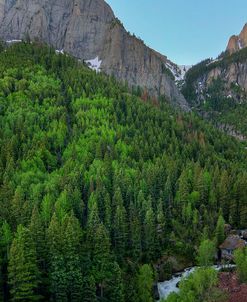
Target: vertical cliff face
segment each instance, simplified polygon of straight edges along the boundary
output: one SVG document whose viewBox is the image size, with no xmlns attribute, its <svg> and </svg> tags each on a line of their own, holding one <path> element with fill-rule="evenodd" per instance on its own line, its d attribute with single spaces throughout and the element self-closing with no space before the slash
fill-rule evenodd
<svg viewBox="0 0 247 302">
<path fill-rule="evenodd" d="M 238 35 L 234 35 L 230 38 L 227 46 L 227 50 L 228 50 L 230 54 L 232 54 L 246 47 L 247 47 L 247 25 L 246 23 L 242 30 L 240 34 Z"/>
<path fill-rule="evenodd" d="M 91 61 L 97 58 L 100 69 L 108 74 L 113 74 L 119 79 L 127 82 L 131 85 L 137 85 L 147 88 L 153 96 L 164 95 L 174 104 L 188 111 L 188 105 L 184 98 L 178 90 L 172 78 L 167 74 L 165 66 L 166 66 L 167 58 L 147 47 L 142 41 L 131 35 L 125 30 L 123 26 L 115 17 L 113 12 L 108 4 L 103 0 L 0 0 L 0 38 L 4 40 L 9 40 L 24 39 L 28 38 L 45 42 L 59 50 L 63 50 L 80 59 Z"/>
</svg>

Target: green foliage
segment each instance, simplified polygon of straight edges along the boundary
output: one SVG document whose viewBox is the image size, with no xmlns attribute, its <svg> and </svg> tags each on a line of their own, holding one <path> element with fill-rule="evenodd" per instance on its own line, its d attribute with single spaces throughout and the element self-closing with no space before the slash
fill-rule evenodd
<svg viewBox="0 0 247 302">
<path fill-rule="evenodd" d="M 215 232 L 216 241 L 216 245 L 218 248 L 220 244 L 222 244 L 225 238 L 225 223 L 224 219 L 222 215 L 220 215 L 218 219 Z"/>
<path fill-rule="evenodd" d="M 199 248 L 198 252 L 197 261 L 199 266 L 207 267 L 213 265 L 214 261 L 215 253 L 216 251 L 214 242 L 213 242 L 209 240 L 203 240 L 200 245 Z"/>
<path fill-rule="evenodd" d="M 240 281 L 243 282 L 247 282 L 247 250 L 246 248 L 244 249 L 237 249 L 234 254 L 234 260 L 236 264 L 237 268 L 237 273 Z"/>
<path fill-rule="evenodd" d="M 154 275 L 153 271 L 150 265 L 144 264 L 146 265 L 141 266 L 139 273 L 137 277 L 138 297 L 139 301 L 142 302 L 151 302 L 153 301 L 152 292 L 153 287 Z"/>
<path fill-rule="evenodd" d="M 126 86 L 101 73 L 97 74 L 76 60 L 66 55 L 57 55 L 54 50 L 39 44 L 20 43 L 13 45 L 0 54 L 0 174 L 1 276 L 1 290 L 6 298 L 10 295 L 6 279 L 10 280 L 12 297 L 18 293 L 14 283 L 17 277 L 21 279 L 19 284 L 25 281 L 25 275 L 13 273 L 15 267 L 21 266 L 32 271 L 32 281 L 30 285 L 30 297 L 44 296 L 44 300 L 69 301 L 136 301 L 136 279 L 143 280 L 145 271 L 137 272 L 140 265 L 153 262 L 167 252 L 180 254 L 193 262 L 196 249 L 206 229 L 211 240 L 220 208 L 226 220 L 231 219 L 235 225 L 246 223 L 247 152 L 243 145 L 224 135 L 191 113 L 185 114 L 176 112 L 163 101 L 155 106 L 139 98 L 140 90 L 131 93 Z M 145 284 L 145 296 L 150 299 L 151 272 L 147 270 L 150 283 Z M 25 262 L 18 253 L 21 249 L 26 253 Z M 31 248 L 29 254 L 24 247 L 29 240 Z"/>
<path fill-rule="evenodd" d="M 37 261 L 34 243 L 31 237 L 30 231 L 26 228 L 19 224 L 16 235 L 12 243 L 10 251 L 8 271 L 11 297 L 11 301 L 36 301 L 40 299 L 36 292 L 38 287 L 39 279 L 39 273 L 37 265 Z"/>
</svg>

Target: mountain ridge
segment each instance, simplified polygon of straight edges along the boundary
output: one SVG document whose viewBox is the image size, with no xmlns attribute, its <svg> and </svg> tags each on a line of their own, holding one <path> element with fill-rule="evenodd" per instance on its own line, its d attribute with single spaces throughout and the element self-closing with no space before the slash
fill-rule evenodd
<svg viewBox="0 0 247 302">
<path fill-rule="evenodd" d="M 167 58 L 163 55 L 145 45 L 144 42 L 127 32 L 122 24 L 115 16 L 110 6 L 104 0 L 76 0 L 72 1 L 66 0 L 56 0 L 48 1 L 37 0 L 33 1 L 27 0 L 1 0 L 0 5 L 0 37 L 4 40 L 26 39 L 37 40 L 47 43 L 57 49 L 65 51 L 79 59 L 87 61 L 94 60 L 98 57 L 101 62 L 100 69 L 110 75 L 114 75 L 118 79 L 122 81 L 127 81 L 130 86 L 139 86 L 148 90 L 149 94 L 156 97 L 163 95 L 174 105 L 179 107 L 186 111 L 189 110 L 188 104 L 176 86 L 174 81 L 167 72 Z"/>
</svg>

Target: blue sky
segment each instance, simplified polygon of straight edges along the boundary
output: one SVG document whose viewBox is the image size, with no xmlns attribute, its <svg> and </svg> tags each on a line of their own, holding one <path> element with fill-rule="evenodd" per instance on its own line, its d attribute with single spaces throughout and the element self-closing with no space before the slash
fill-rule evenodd
<svg viewBox="0 0 247 302">
<path fill-rule="evenodd" d="M 123 23 L 126 29 L 131 32 L 142 38 L 147 45 L 164 54 L 175 63 L 188 65 L 197 63 L 203 59 L 210 57 L 215 57 L 225 49 L 229 38 L 232 34 L 238 34 L 247 21 L 247 0 L 106 0 L 111 6 L 115 14 Z"/>
</svg>

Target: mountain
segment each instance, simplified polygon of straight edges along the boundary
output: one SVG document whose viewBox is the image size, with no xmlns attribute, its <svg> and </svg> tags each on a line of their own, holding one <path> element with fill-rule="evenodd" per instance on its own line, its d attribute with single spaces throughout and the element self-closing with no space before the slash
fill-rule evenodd
<svg viewBox="0 0 247 302">
<path fill-rule="evenodd" d="M 165 95 L 170 102 L 184 110 L 188 110 L 188 104 L 177 88 L 171 75 L 166 65 L 168 61 L 166 57 L 146 46 L 142 40 L 127 32 L 119 20 L 115 17 L 113 12 L 109 5 L 103 0 L 10 0 L 0 0 L 0 38 L 7 41 L 27 39 L 42 41 L 47 43 L 59 51 L 66 52 L 79 59 L 87 61 L 89 65 L 95 69 L 103 71 L 110 75 L 114 75 L 117 79 L 128 82 L 129 86 L 139 86 L 147 89 L 150 95 L 155 96 Z"/>
<path fill-rule="evenodd" d="M 189 104 L 205 117 L 210 118 L 219 127 L 242 140 L 247 140 L 247 126 L 246 122 L 247 106 L 247 25 L 245 25 L 240 35 L 231 37 L 226 51 L 221 54 L 217 59 L 207 59 L 194 66 L 186 73 L 184 85 L 182 91 Z M 234 44 L 233 41 L 234 39 L 239 42 Z"/>
<path fill-rule="evenodd" d="M 243 28 L 240 34 L 238 35 L 233 35 L 229 40 L 227 47 L 227 51 L 231 54 L 244 48 L 247 47 L 247 23 L 246 23 Z"/>
</svg>

